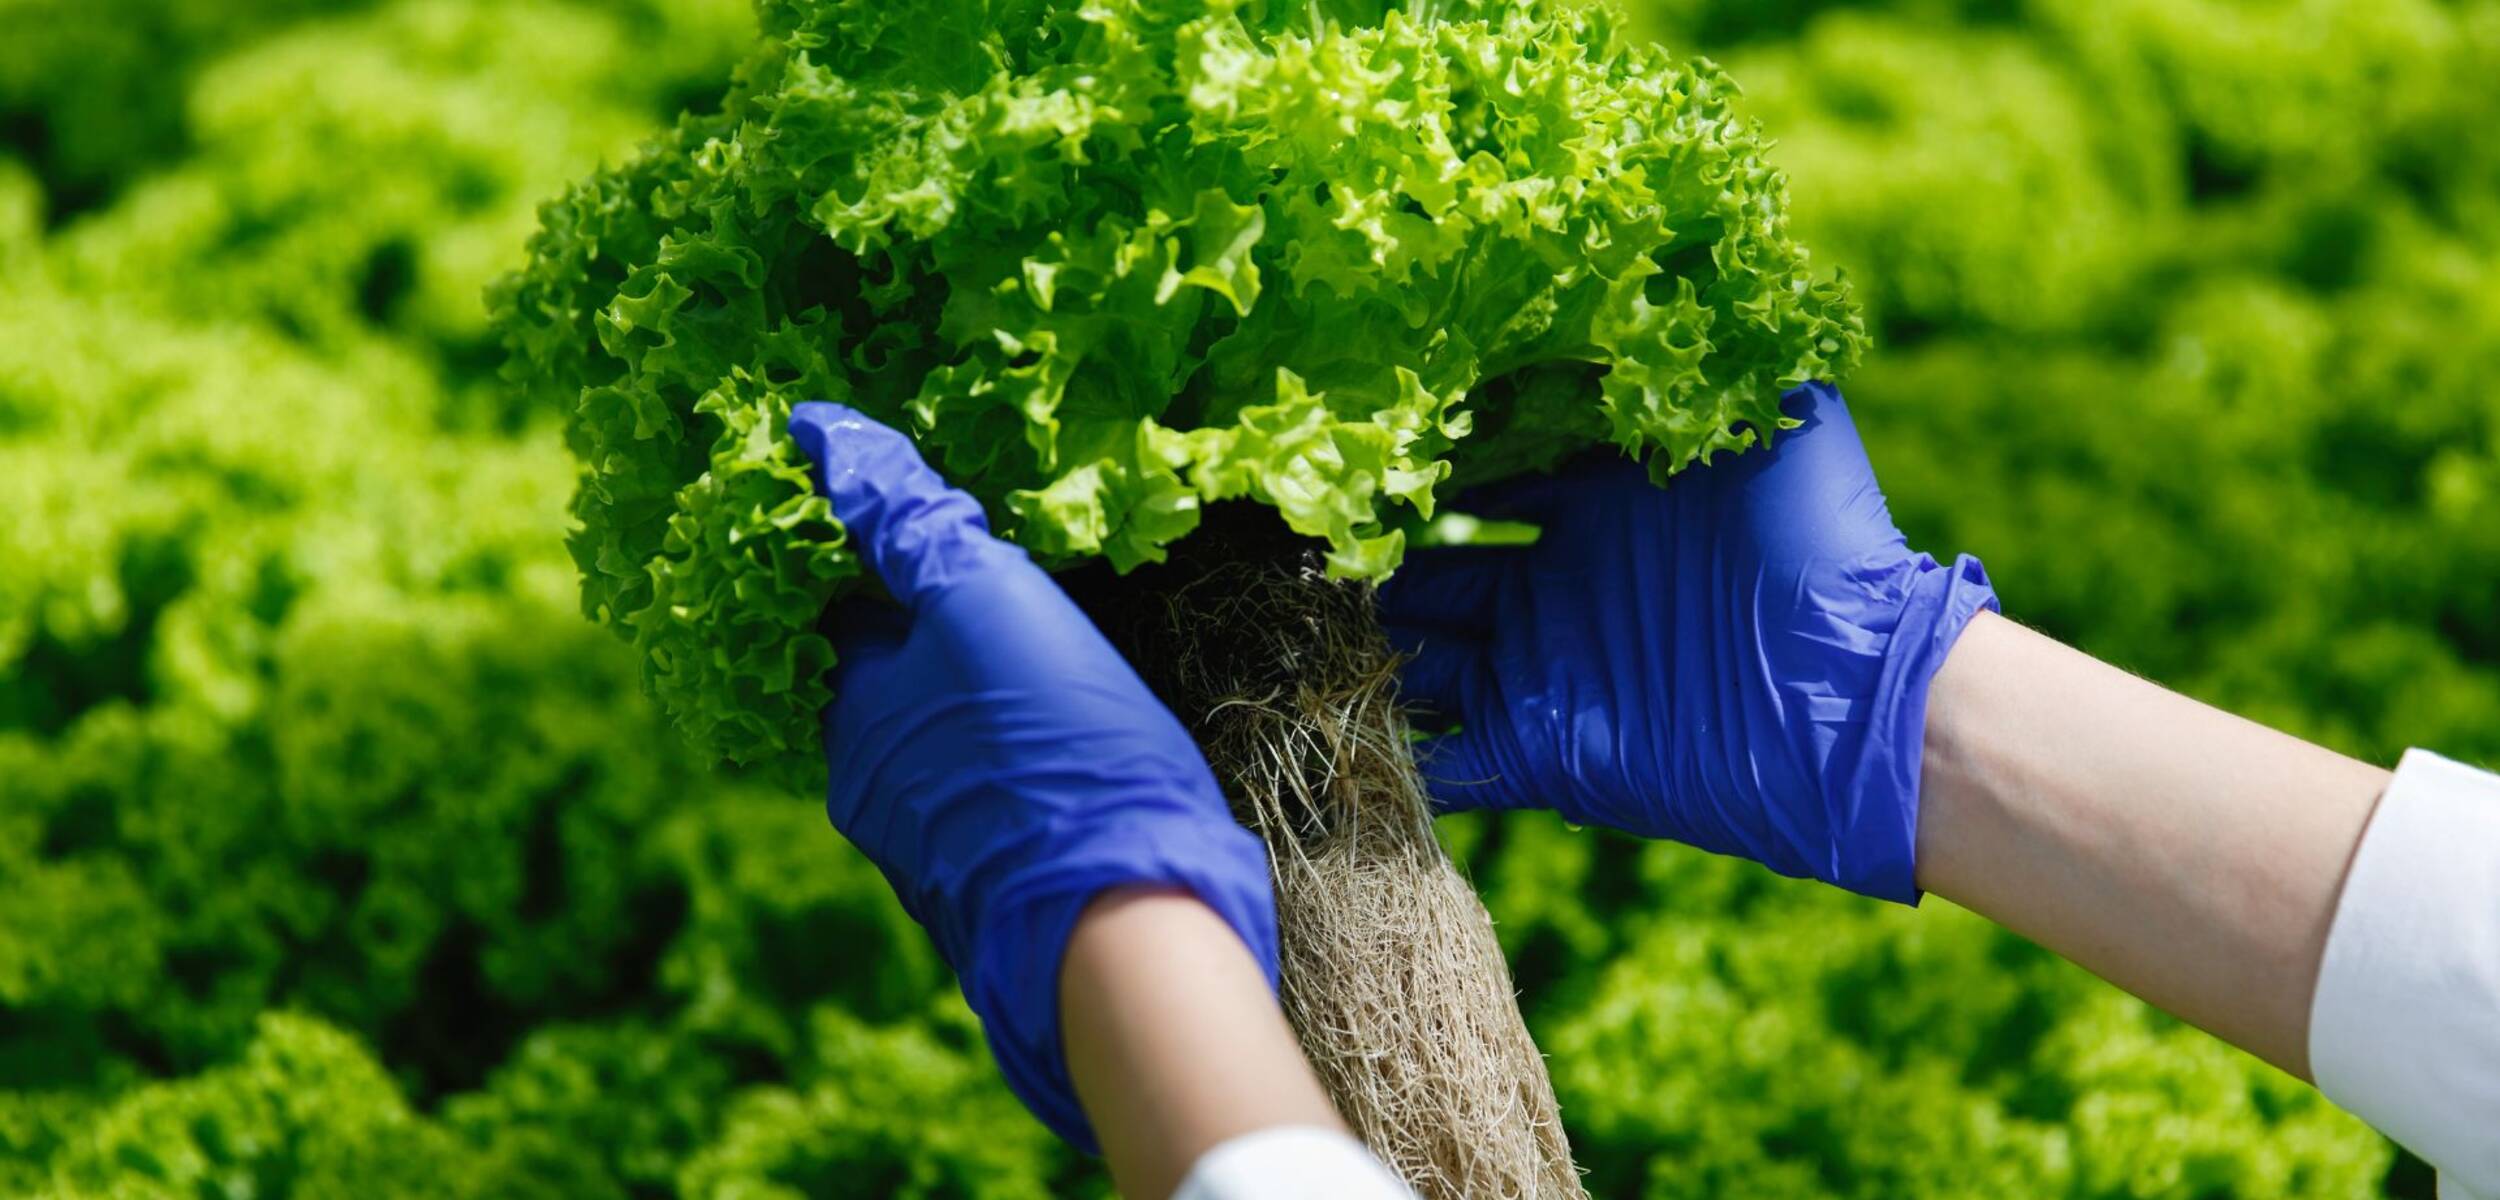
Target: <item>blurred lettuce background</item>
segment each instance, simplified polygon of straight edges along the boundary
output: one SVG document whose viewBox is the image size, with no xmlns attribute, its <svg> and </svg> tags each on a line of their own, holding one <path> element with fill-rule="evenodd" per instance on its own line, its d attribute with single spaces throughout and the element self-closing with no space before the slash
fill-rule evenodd
<svg viewBox="0 0 2500 1200">
<path fill-rule="evenodd" d="M 499 384 L 479 293 L 516 259 L 536 201 L 718 90 L 749 29 L 742 0 L 0 0 L 0 664 L 0 1196 L 1054 1196 L 1105 1186 L 1013 1105 L 922 938 L 809 802 L 705 770 L 636 694 L 628 649 L 581 620 L 560 533 L 572 474 L 548 415 L 524 411 Z M 2490 763 L 2500 756 L 2500 0 L 1650 0 L 1654 35 L 1727 63 L 1778 137 L 1809 243 L 1850 271 L 1882 336 L 1850 392 L 1913 541 L 1986 557 L 2014 613 L 2121 665 L 2382 763 L 2415 742 Z M 1516 819 L 1448 826 L 1496 912 L 1598 1196 L 2428 1197 L 2428 1174 L 2301 1087 L 1950 907 L 1884 909 L 1703 856 Z"/>
</svg>

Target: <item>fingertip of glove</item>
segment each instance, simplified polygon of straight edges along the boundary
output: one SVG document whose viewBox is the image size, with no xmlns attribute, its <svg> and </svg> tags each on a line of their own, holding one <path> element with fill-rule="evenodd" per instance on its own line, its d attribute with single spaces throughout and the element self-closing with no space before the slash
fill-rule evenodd
<svg viewBox="0 0 2500 1200">
<path fill-rule="evenodd" d="M 821 464 L 834 449 L 836 432 L 893 431 L 849 406 L 829 401 L 808 401 L 792 406 L 785 431 L 811 460 Z"/>
<path fill-rule="evenodd" d="M 845 485 L 855 484 L 880 491 L 898 479 L 908 478 L 913 468 L 927 469 L 911 440 L 899 431 L 844 404 L 813 400 L 792 407 L 786 432 L 813 463 L 816 483 L 831 496 Z"/>
</svg>

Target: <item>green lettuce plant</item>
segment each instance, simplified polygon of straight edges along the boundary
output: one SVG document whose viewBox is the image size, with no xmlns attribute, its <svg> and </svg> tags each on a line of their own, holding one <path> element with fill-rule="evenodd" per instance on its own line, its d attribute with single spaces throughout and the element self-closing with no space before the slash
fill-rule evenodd
<svg viewBox="0 0 2500 1200">
<path fill-rule="evenodd" d="M 792 403 L 837 399 L 911 431 L 939 468 L 983 499 L 998 530 L 1054 566 L 1100 556 L 1121 570 L 1160 559 L 1214 501 L 1251 499 L 1325 546 L 1332 573 L 1377 578 L 1398 565 L 1408 531 L 1452 485 L 1517 473 L 1598 442 L 1645 454 L 1660 477 L 1776 428 L 1783 388 L 1848 370 L 1864 339 L 1843 285 L 1817 276 L 1787 229 L 1784 185 L 1722 73 L 1622 38 L 1607 14 L 1554 4 L 956 3 L 902 7 L 851 0 L 780 0 L 759 6 L 764 36 L 717 114 L 690 115 L 630 163 L 588 179 L 545 208 L 529 261 L 495 296 L 514 379 L 563 412 L 582 468 L 574 539 L 586 610 L 641 648 L 645 681 L 697 746 L 807 779 L 833 650 L 818 618 L 862 573 L 781 429 Z"/>
</svg>

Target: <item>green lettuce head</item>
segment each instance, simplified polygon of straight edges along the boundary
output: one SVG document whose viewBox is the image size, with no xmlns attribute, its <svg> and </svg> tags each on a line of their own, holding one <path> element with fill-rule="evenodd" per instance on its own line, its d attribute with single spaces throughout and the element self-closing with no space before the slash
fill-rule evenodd
<svg viewBox="0 0 2500 1200">
<path fill-rule="evenodd" d="M 782 428 L 793 403 L 837 399 L 910 431 L 940 470 L 983 500 L 997 530 L 1052 566 L 1102 556 L 1122 571 L 1161 558 L 1211 501 L 1251 498 L 1324 546 L 1334 573 L 1376 579 L 1397 567 L 1407 531 L 1452 487 L 1541 467 L 1599 441 L 1646 455 L 1658 477 L 1769 434 L 1784 388 L 1847 371 L 1864 336 L 1842 283 L 1816 279 L 1787 229 L 1785 187 L 1721 72 L 1627 40 L 1607 13 L 1559 3 L 1159 0 L 765 0 L 761 41 L 716 113 L 688 115 L 631 163 L 590 178 L 544 208 L 528 265 L 495 292 L 512 377 L 563 409 L 582 470 L 573 539 L 587 612 L 639 646 L 647 685 L 701 748 L 809 780 L 833 652 L 820 616 L 863 576 Z"/>
</svg>

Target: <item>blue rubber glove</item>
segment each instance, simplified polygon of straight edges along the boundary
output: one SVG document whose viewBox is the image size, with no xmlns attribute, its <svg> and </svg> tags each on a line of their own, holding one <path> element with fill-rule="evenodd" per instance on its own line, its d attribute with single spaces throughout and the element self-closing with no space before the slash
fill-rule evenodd
<svg viewBox="0 0 2500 1200">
<path fill-rule="evenodd" d="M 1842 397 L 1826 384 L 1789 392 L 1784 410 L 1803 424 L 1759 449 L 1690 470 L 1661 489 L 1633 462 L 1584 460 L 1556 475 L 1503 483 L 1458 503 L 1463 510 L 1540 524 L 1542 538 L 1532 547 L 1443 548 L 1416 553 L 1379 593 L 1392 641 L 1412 657 L 1402 676 L 1405 699 L 1460 726 L 1419 748 L 1436 801 L 1447 809 L 1549 807 L 1573 822 L 1677 840 L 1881 898 L 1916 903 L 1914 854 L 1927 688 L 1965 625 L 1997 600 L 1978 561 L 1964 556 L 1949 568 L 1909 548 L 1895 527 Z"/>
<path fill-rule="evenodd" d="M 793 409 L 789 433 L 815 463 L 815 480 L 854 546 L 895 598 L 850 601 L 840 615 L 833 701 L 824 716 L 831 822 L 876 864 L 955 970 L 1011 1087 L 1049 1127 L 1090 1154 L 1097 1144 L 1074 1095 L 1062 1046 L 1057 978 L 1079 910 L 1103 890 L 1136 884 L 1185 887 L 1230 924 L 1275 984 L 1277 953 L 1273 894 L 1264 846 L 1237 823 L 1197 745 L 1061 589 L 1018 548 L 992 537 L 977 501 L 941 480 L 903 435 L 839 404 L 811 403 Z"/>
</svg>

